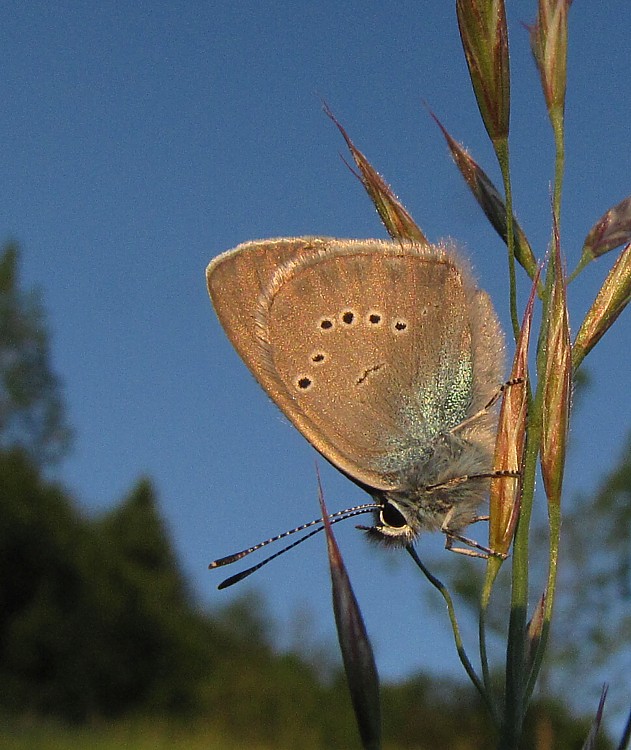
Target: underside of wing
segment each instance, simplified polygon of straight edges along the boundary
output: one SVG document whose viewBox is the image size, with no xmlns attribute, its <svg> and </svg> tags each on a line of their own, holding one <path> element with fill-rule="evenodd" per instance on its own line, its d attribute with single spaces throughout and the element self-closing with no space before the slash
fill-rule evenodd
<svg viewBox="0 0 631 750">
<path fill-rule="evenodd" d="M 474 397 L 472 338 L 468 309 L 473 293 L 461 271 L 441 248 L 384 242 L 303 238 L 246 244 L 212 262 L 208 270 L 208 288 L 219 317 L 231 341 L 254 375 L 288 418 L 325 457 L 358 482 L 379 489 L 396 489 L 402 469 L 422 459 L 438 434 L 462 422 Z"/>
</svg>

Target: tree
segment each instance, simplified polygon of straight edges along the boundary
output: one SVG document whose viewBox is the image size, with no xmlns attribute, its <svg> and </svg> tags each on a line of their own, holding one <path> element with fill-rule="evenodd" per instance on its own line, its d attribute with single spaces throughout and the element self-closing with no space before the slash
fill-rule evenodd
<svg viewBox="0 0 631 750">
<path fill-rule="evenodd" d="M 23 291 L 19 283 L 19 250 L 15 244 L 8 244 L 0 256 L 0 448 L 21 446 L 39 466 L 49 464 L 61 459 L 70 446 L 71 433 L 66 423 L 59 379 L 52 369 L 49 348 L 49 335 L 39 292 L 34 289 Z"/>
<path fill-rule="evenodd" d="M 631 668 L 631 654 L 628 649 L 631 627 L 631 432 L 617 462 L 603 478 L 594 492 L 582 493 L 575 498 L 566 512 L 565 566 L 562 572 L 563 594 L 559 599 L 552 653 L 555 663 L 563 665 L 563 669 L 557 669 L 550 679 L 557 692 L 564 692 L 580 699 L 589 691 L 593 695 L 599 687 L 594 678 L 590 680 L 576 678 L 600 672 L 610 684 L 609 710 L 628 711 L 628 675 Z"/>
<path fill-rule="evenodd" d="M 46 480 L 24 451 L 17 448 L 0 454 L 0 707 L 10 711 L 54 715 L 77 721 L 96 716 L 115 716 L 135 711 L 180 712 L 195 710 L 200 681 L 206 678 L 212 654 L 211 645 L 215 630 L 194 607 L 157 510 L 154 491 L 148 481 L 140 481 L 128 498 L 103 519 L 87 520 L 77 510 L 71 497 L 58 485 Z"/>
</svg>

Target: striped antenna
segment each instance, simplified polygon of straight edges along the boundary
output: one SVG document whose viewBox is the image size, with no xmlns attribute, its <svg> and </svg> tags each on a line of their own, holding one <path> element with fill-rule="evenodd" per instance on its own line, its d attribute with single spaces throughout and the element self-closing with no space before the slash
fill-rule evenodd
<svg viewBox="0 0 631 750">
<path fill-rule="evenodd" d="M 290 544 L 251 567 L 226 579 L 218 585 L 218 589 L 224 589 L 242 580 L 273 560 L 324 529 L 323 520 L 320 518 L 287 531 L 257 544 L 240 552 L 215 560 L 209 564 L 209 570 L 233 563 L 254 552 L 272 543 L 317 525 L 319 526 Z M 355 516 L 381 509 L 379 504 L 369 503 L 345 509 L 329 515 L 328 520 L 333 524 Z"/>
</svg>

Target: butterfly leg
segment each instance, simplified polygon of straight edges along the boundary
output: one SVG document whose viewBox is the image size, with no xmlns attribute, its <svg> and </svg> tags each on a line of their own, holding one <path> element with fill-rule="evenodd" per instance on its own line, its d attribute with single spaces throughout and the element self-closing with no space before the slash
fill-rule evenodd
<svg viewBox="0 0 631 750">
<path fill-rule="evenodd" d="M 424 489 L 428 491 L 450 489 L 473 479 L 491 479 L 509 477 L 520 477 L 522 472 L 514 470 L 498 470 L 490 472 L 466 475 L 456 477 L 431 485 L 426 485 Z M 475 520 L 488 520 L 488 516 L 476 518 Z"/>
<path fill-rule="evenodd" d="M 477 412 L 459 424 L 452 428 L 450 432 L 454 433 L 467 426 L 487 413 L 497 402 L 506 389 L 512 386 L 520 384 L 524 382 L 524 378 L 514 378 L 507 381 L 499 387 L 487 404 Z"/>
<path fill-rule="evenodd" d="M 494 556 L 506 559 L 507 555 L 503 553 L 499 553 L 480 543 L 449 528 L 449 525 L 456 507 L 452 507 L 446 516 L 441 527 L 441 531 L 445 534 L 445 549 L 467 556 L 486 559 L 490 556 Z M 489 516 L 481 516 L 473 519 L 472 523 L 483 520 L 488 520 Z M 468 546 L 465 547 L 453 547 L 455 540 Z"/>
<path fill-rule="evenodd" d="M 506 559 L 509 556 L 505 553 L 501 553 L 493 550 L 483 545 L 472 539 L 451 531 L 444 531 L 445 535 L 445 549 L 457 553 L 472 557 L 486 559 L 490 556 Z M 458 541 L 468 546 L 466 547 L 453 547 L 454 541 Z"/>
<path fill-rule="evenodd" d="M 471 557 L 487 559 L 492 552 L 488 549 L 474 540 L 452 532 L 444 531 L 445 535 L 445 549 L 456 553 Z M 467 547 L 453 547 L 455 540 L 467 545 Z"/>
</svg>

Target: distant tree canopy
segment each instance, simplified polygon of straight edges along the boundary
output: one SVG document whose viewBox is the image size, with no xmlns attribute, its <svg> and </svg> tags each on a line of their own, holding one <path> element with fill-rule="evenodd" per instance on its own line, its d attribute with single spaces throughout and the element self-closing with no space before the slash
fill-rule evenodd
<svg viewBox="0 0 631 750">
<path fill-rule="evenodd" d="M 51 366 L 48 333 L 40 295 L 36 290 L 22 291 L 19 285 L 19 252 L 16 245 L 8 243 L 0 256 L 0 447 L 21 445 L 39 465 L 56 461 L 63 456 L 69 445 L 71 433 L 65 421 L 64 406 L 60 390 L 60 383 Z"/>
<path fill-rule="evenodd" d="M 94 715 L 110 716 L 141 708 L 184 711 L 192 705 L 199 680 L 208 671 L 206 623 L 194 613 L 173 553 L 157 513 L 154 491 L 146 480 L 141 481 L 124 502 L 104 518 L 92 522 L 81 517 L 61 488 L 42 479 L 22 450 L 0 453 L 0 558 L 3 564 L 0 591 L 0 703 L 7 709 L 57 715 L 79 721 Z"/>
<path fill-rule="evenodd" d="M 623 686 L 627 688 L 616 693 L 620 698 L 617 705 L 609 694 L 608 710 L 616 709 L 622 713 L 628 712 L 631 657 L 629 646 L 631 639 L 631 435 L 630 433 L 615 465 L 602 477 L 598 488 L 593 492 L 582 491 L 569 506 L 564 519 L 565 545 L 564 554 L 565 564 L 561 572 L 561 594 L 557 602 L 557 611 L 550 658 L 556 668 L 550 670 L 550 682 L 556 691 L 570 691 L 580 697 L 585 686 L 575 676 L 599 671 L 612 686 Z"/>
</svg>

